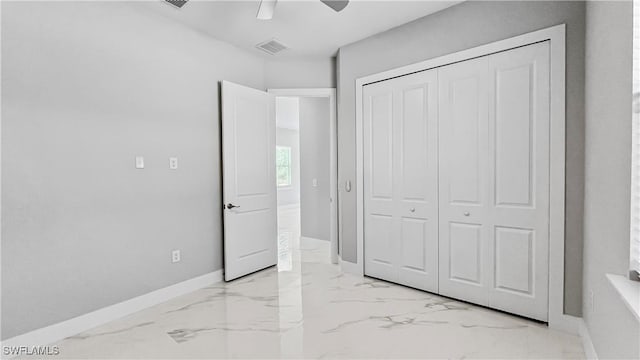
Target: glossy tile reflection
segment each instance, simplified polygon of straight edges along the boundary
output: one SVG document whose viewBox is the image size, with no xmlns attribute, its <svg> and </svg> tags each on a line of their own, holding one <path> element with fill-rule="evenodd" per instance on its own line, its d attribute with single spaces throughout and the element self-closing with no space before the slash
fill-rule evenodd
<svg viewBox="0 0 640 360">
<path fill-rule="evenodd" d="M 59 342 L 61 353 L 57 358 L 409 358 L 584 358 L 579 337 L 550 330 L 543 324 L 381 281 L 344 274 L 329 261 L 329 242 L 301 241 L 296 227 L 297 215 L 295 209 L 280 214 L 279 266 L 227 283 L 219 283 Z"/>
</svg>

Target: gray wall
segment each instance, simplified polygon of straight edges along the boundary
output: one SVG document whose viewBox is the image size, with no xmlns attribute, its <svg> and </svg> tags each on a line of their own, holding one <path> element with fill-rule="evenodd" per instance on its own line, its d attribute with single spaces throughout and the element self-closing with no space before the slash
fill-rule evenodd
<svg viewBox="0 0 640 360">
<path fill-rule="evenodd" d="M 605 278 L 606 273 L 626 275 L 628 269 L 629 259 L 630 184 L 631 174 L 632 33 L 632 2 L 608 2 L 592 1 L 586 5 L 586 116 L 585 182 L 584 241 L 584 298 L 583 315 L 596 351 L 601 359 L 610 358 L 640 359 L 640 325 Z M 593 304 L 590 298 L 593 292 Z"/>
<path fill-rule="evenodd" d="M 218 81 L 225 79 L 264 89 L 264 61 L 249 54 L 128 3 L 70 2 L 2 2 L 2 335 L 4 339 L 101 308 L 221 268 L 222 263 L 220 191 Z M 182 262 L 172 264 L 169 257 L 173 248 L 182 249 Z M 145 155 L 146 169 L 134 170 L 135 155 Z M 168 156 L 179 156 L 179 170 L 168 170 Z"/>
<path fill-rule="evenodd" d="M 338 88 L 339 178 L 341 184 L 348 180 L 355 184 L 355 80 L 360 77 L 439 56 L 563 23 L 567 24 L 567 111 L 567 166 L 566 211 L 566 225 L 565 312 L 574 315 L 581 315 L 582 253 L 582 221 L 584 190 L 584 30 L 585 3 L 581 2 L 541 2 L 537 1 L 491 2 L 472 2 L 463 3 L 380 34 L 341 48 L 338 59 Z M 356 262 L 356 189 L 348 193 L 341 191 L 342 259 Z"/>
<path fill-rule="evenodd" d="M 291 148 L 292 173 L 291 186 L 283 187 L 279 187 L 277 192 L 278 200 L 277 202 L 279 206 L 284 205 L 300 204 L 300 165 L 299 138 L 299 132 L 295 130 L 277 127 L 276 132 L 276 144 L 279 146 L 287 146 Z"/>
<path fill-rule="evenodd" d="M 301 236 L 325 240 L 329 240 L 330 223 L 329 182 L 330 149 L 329 138 L 330 131 L 329 126 L 329 98 L 300 97 L 299 101 L 300 121 L 300 172 Z M 317 181 L 317 187 L 312 186 L 314 177 Z"/>
<path fill-rule="evenodd" d="M 306 88 L 310 87 L 321 88 L 332 88 L 336 87 L 335 66 L 335 57 L 321 60 L 296 59 L 292 60 L 277 60 L 267 61 L 265 65 L 265 83 L 268 88 Z"/>
</svg>

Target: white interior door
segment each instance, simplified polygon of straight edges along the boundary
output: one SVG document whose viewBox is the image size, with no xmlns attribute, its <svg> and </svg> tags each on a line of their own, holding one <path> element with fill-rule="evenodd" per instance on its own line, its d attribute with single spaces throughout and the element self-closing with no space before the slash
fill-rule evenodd
<svg viewBox="0 0 640 360">
<path fill-rule="evenodd" d="M 387 280 L 434 292 L 438 291 L 437 263 L 438 259 L 437 148 L 437 71 L 425 71 L 419 73 L 365 86 L 364 91 L 364 169 L 366 181 L 364 186 L 365 202 L 365 274 Z"/>
<path fill-rule="evenodd" d="M 275 168 L 275 96 L 262 91 L 223 81 L 222 86 L 222 144 L 224 220 L 224 254 L 225 280 L 231 280 L 273 265 L 277 264 L 277 204 Z"/>
</svg>

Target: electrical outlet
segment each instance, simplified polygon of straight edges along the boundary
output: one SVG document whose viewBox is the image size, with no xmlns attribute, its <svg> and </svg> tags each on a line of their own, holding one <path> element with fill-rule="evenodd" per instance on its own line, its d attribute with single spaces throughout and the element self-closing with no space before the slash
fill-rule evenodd
<svg viewBox="0 0 640 360">
<path fill-rule="evenodd" d="M 169 169 L 175 170 L 178 169 L 178 158 L 176 157 L 170 157 L 169 160 Z"/>
<path fill-rule="evenodd" d="M 172 263 L 180 262 L 181 260 L 181 254 L 180 250 L 173 250 L 172 253 Z"/>
</svg>

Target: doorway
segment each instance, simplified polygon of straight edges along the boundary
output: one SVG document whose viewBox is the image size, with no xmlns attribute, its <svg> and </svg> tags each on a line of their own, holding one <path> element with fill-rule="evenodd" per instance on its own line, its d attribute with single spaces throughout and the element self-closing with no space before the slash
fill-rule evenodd
<svg viewBox="0 0 640 360">
<path fill-rule="evenodd" d="M 330 242 L 330 261 L 337 264 L 338 252 L 337 187 L 337 158 L 335 89 L 270 89 L 269 93 L 275 95 L 276 107 L 276 177 L 278 213 L 278 270 L 288 271 L 292 265 L 292 248 L 304 248 L 304 243 Z"/>
</svg>

